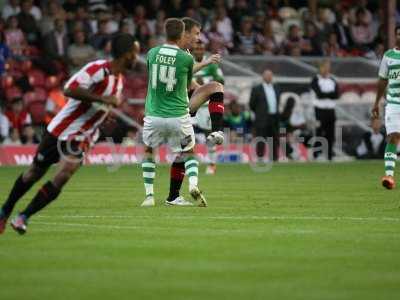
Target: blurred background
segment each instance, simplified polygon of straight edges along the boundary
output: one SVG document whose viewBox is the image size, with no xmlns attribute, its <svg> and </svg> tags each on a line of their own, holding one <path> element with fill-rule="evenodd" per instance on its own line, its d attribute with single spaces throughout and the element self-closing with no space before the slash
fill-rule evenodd
<svg viewBox="0 0 400 300">
<path fill-rule="evenodd" d="M 143 119 L 147 80 L 144 58 L 148 49 L 165 42 L 163 24 L 166 18 L 190 16 L 203 25 L 201 38 L 207 53 L 219 53 L 224 57 L 221 66 L 225 86 L 226 126 L 230 152 L 228 156 L 220 154 L 219 161 L 247 161 L 249 157 L 235 148 L 235 144 L 249 143 L 257 134 L 257 108 L 249 105 L 253 88 L 265 81 L 265 71 L 279 90 L 276 115 L 279 115 L 279 142 L 288 149 L 279 155 L 279 160 L 322 160 L 362 158 L 380 158 L 384 143 L 384 134 L 380 121 L 371 124 L 369 112 L 375 97 L 375 85 L 380 60 L 387 49 L 394 46 L 394 27 L 400 21 L 399 6 L 395 0 L 379 1 L 353 0 L 333 1 L 245 0 L 211 1 L 192 0 L 146 1 L 67 0 L 63 1 L 0 0 L 0 164 L 26 164 L 46 125 L 66 102 L 62 92 L 63 83 L 74 72 L 93 59 L 110 59 L 110 40 L 115 33 L 124 32 L 132 33 L 141 43 L 141 60 L 126 77 L 123 105 L 119 108 L 115 121 L 106 123 L 102 128 L 102 138 L 112 137 L 115 142 L 132 148 L 140 144 L 140 130 Z M 324 73 L 337 85 L 333 120 L 325 122 L 324 116 L 316 115 L 318 94 L 311 81 Z M 333 127 L 333 155 L 325 157 L 310 154 L 310 138 L 320 134 L 328 136 L 323 127 Z M 12 158 L 14 152 L 29 156 Z"/>
</svg>

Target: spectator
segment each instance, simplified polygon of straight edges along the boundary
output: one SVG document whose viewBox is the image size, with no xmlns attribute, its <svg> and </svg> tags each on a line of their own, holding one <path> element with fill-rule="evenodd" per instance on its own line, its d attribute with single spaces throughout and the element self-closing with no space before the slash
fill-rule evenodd
<svg viewBox="0 0 400 300">
<path fill-rule="evenodd" d="M 257 50 L 258 54 L 269 55 L 279 54 L 280 48 L 280 46 L 274 34 L 272 29 L 272 25 L 271 21 L 265 21 L 263 30 L 261 33 L 257 34 Z"/>
<path fill-rule="evenodd" d="M 19 0 L 9 0 L 7 4 L 4 7 L 2 13 L 2 17 L 5 21 L 6 20 L 11 16 L 14 16 L 20 13 L 20 5 Z"/>
<path fill-rule="evenodd" d="M 250 127 L 251 123 L 250 114 L 248 111 L 244 111 L 242 106 L 235 101 L 232 101 L 229 106 L 229 112 L 224 117 L 225 124 L 230 130 L 230 140 L 233 144 L 234 142 L 241 141 L 237 139 L 243 138 L 240 140 L 242 141 L 250 131 Z"/>
<path fill-rule="evenodd" d="M 339 90 L 337 82 L 330 73 L 331 65 L 329 60 L 325 60 L 320 65 L 318 74 L 314 76 L 311 82 L 311 89 L 315 95 L 314 103 L 316 121 L 320 122 L 316 132 L 318 137 L 322 137 L 326 139 L 328 148 L 327 151 L 327 158 L 331 161 L 333 158 L 333 147 L 335 140 L 335 127 L 336 117 L 335 110 L 336 102 L 339 97 Z M 314 151 L 314 158 L 319 158 L 320 152 Z"/>
<path fill-rule="evenodd" d="M 71 20 L 74 19 L 75 15 L 75 14 L 80 6 L 81 6 L 78 2 L 78 0 L 65 0 L 64 4 L 63 5 L 63 9 L 65 10 L 67 18 L 67 20 Z"/>
<path fill-rule="evenodd" d="M 107 40 L 104 40 L 102 44 L 100 45 L 100 49 L 101 50 L 97 51 L 97 56 L 99 59 L 103 59 L 108 60 L 112 59 L 111 48 L 112 48 L 111 43 L 111 39 Z M 155 44 L 154 46 L 156 46 Z"/>
<path fill-rule="evenodd" d="M 262 11 L 256 11 L 255 17 L 254 20 L 253 30 L 257 33 L 262 33 L 264 28 L 265 22 L 266 21 L 264 12 Z"/>
<path fill-rule="evenodd" d="M 256 49 L 257 41 L 255 32 L 253 30 L 253 23 L 251 18 L 250 17 L 246 17 L 242 20 L 241 25 L 241 30 L 236 34 L 235 39 L 235 43 L 236 51 L 240 54 L 242 54 L 251 55 L 256 53 Z"/>
<path fill-rule="evenodd" d="M 263 138 L 272 137 L 273 146 L 272 157 L 274 161 L 278 161 L 279 143 L 279 105 L 280 91 L 278 87 L 273 84 L 273 74 L 271 70 L 267 69 L 263 73 L 263 82 L 260 84 L 252 88 L 251 92 L 249 105 L 255 116 L 254 124 L 256 137 L 261 137 Z M 257 157 L 261 160 L 264 156 L 265 150 L 265 143 L 259 142 L 256 146 Z"/>
<path fill-rule="evenodd" d="M 67 20 L 67 24 L 68 32 L 72 34 L 71 39 L 72 41 L 73 39 L 73 33 L 77 30 L 83 30 L 85 34 L 86 37 L 89 37 L 92 33 L 97 31 L 97 23 L 95 20 L 94 23 L 95 25 L 93 29 L 89 18 L 89 14 L 84 6 L 78 6 L 74 14 L 74 18 L 71 20 Z"/>
<path fill-rule="evenodd" d="M 74 72 L 85 64 L 87 63 L 95 57 L 96 57 L 96 53 L 93 47 L 86 43 L 85 39 L 85 35 L 83 31 L 78 30 L 74 34 L 74 43 L 69 46 L 67 50 L 67 56 L 70 63 L 71 72 Z"/>
<path fill-rule="evenodd" d="M 0 143 L 2 142 L 9 137 L 10 129 L 10 124 L 7 117 L 3 113 L 3 108 L 4 107 L 0 106 Z"/>
<path fill-rule="evenodd" d="M 67 99 L 64 95 L 61 89 L 52 89 L 49 93 L 46 103 L 46 107 L 45 108 L 46 112 L 45 121 L 46 124 L 50 123 L 51 119 L 63 108 L 67 101 Z"/>
<path fill-rule="evenodd" d="M 21 137 L 21 142 L 24 144 L 30 145 L 33 144 L 37 144 L 38 142 L 35 132 L 31 124 L 28 124 L 23 127 L 23 131 Z"/>
<path fill-rule="evenodd" d="M 226 43 L 228 48 L 232 48 L 233 44 L 232 42 L 233 40 L 233 31 L 231 19 L 228 16 L 225 7 L 218 7 L 216 11 L 216 18 L 215 16 L 216 26 L 217 32 L 221 34 L 224 39 L 225 43 Z"/>
<path fill-rule="evenodd" d="M 12 100 L 11 108 L 12 109 L 6 110 L 5 114 L 8 119 L 11 128 L 17 130 L 20 136 L 22 134 L 24 126 L 32 123 L 32 120 L 30 115 L 25 109 L 23 103 L 22 98 L 16 98 Z"/>
<path fill-rule="evenodd" d="M 161 10 L 162 10 L 161 1 L 162 0 L 150 0 L 146 9 L 149 20 L 156 20 L 158 12 Z"/>
<path fill-rule="evenodd" d="M 11 51 L 13 56 L 22 56 L 25 48 L 26 48 L 26 43 L 24 34 L 20 28 L 19 29 L 18 19 L 16 16 L 12 16 L 8 18 L 7 23 L 7 28 L 5 32 L 5 42 Z"/>
<path fill-rule="evenodd" d="M 385 135 L 382 129 L 381 121 L 378 119 L 373 119 L 371 122 L 371 131 L 366 132 L 363 134 L 361 143 L 356 150 L 356 154 L 357 158 L 362 159 L 381 159 L 384 155 L 386 143 L 385 142 Z"/>
<path fill-rule="evenodd" d="M 39 30 L 36 19 L 35 18 L 32 14 L 31 12 L 32 8 L 32 4 L 31 0 L 22 0 L 21 7 L 21 11 L 18 15 L 18 22 L 19 26 L 21 29 L 25 34 L 28 44 L 35 44 L 38 42 L 39 36 Z"/>
<path fill-rule="evenodd" d="M 336 33 L 335 32 L 331 32 L 328 37 L 328 41 L 323 44 L 323 54 L 324 56 L 333 57 L 342 57 L 346 55 L 346 52 L 342 49 L 340 47 L 338 42 Z"/>
<path fill-rule="evenodd" d="M 207 20 L 210 12 L 201 5 L 205 2 L 201 0 L 191 0 L 188 7 L 189 7 L 195 11 L 196 13 L 196 17 L 200 24 L 204 24 L 206 20 Z"/>
<path fill-rule="evenodd" d="M 5 70 L 5 65 L 10 56 L 10 50 L 8 46 L 6 45 L 3 32 L 0 32 L 0 79 L 3 74 L 4 74 Z"/>
<path fill-rule="evenodd" d="M 127 33 L 133 35 L 135 28 L 134 24 L 131 19 L 124 18 L 126 19 L 121 20 L 119 27 L 119 32 L 122 33 Z"/>
<path fill-rule="evenodd" d="M 238 32 L 241 28 L 242 19 L 246 17 L 251 15 L 249 8 L 249 7 L 246 0 L 235 0 L 235 4 L 229 12 L 229 16 L 231 20 L 233 27 L 234 32 Z"/>
<path fill-rule="evenodd" d="M 91 37 L 90 42 L 91 46 L 92 46 L 97 50 L 101 50 L 104 45 L 110 38 L 110 36 L 107 31 L 108 26 L 107 28 L 108 21 L 106 20 L 102 20 L 98 22 L 98 31 Z"/>
<path fill-rule="evenodd" d="M 333 24 L 333 30 L 336 34 L 337 38 L 340 48 L 341 48 L 345 50 L 349 50 L 352 46 L 353 42 L 351 36 L 349 26 L 344 22 L 343 15 L 339 13 L 336 17 L 337 21 Z"/>
<path fill-rule="evenodd" d="M 328 33 L 332 31 L 332 27 L 329 21 L 330 10 L 329 9 L 320 7 L 317 12 L 317 19 L 315 23 L 316 25 L 316 31 L 318 31 L 320 32 L 322 36 L 326 36 Z"/>
<path fill-rule="evenodd" d="M 299 25 L 293 24 L 289 27 L 287 39 L 284 42 L 284 46 L 285 52 L 287 55 L 296 56 L 300 55 L 304 52 L 309 51 L 311 50 L 311 46 L 302 38 Z M 300 53 L 297 52 L 300 50 Z"/>
<path fill-rule="evenodd" d="M 281 125 L 285 130 L 286 153 L 283 153 L 290 159 L 296 160 L 300 159 L 299 147 L 299 143 L 297 139 L 306 128 L 306 121 L 303 107 L 300 102 L 300 98 L 296 93 L 286 94 L 286 98 L 281 99 L 280 119 Z"/>
<path fill-rule="evenodd" d="M 166 11 L 166 15 L 169 17 L 174 17 L 178 18 L 183 17 L 182 1 L 180 0 L 170 0 L 170 4 L 167 7 Z"/>
<path fill-rule="evenodd" d="M 41 33 L 43 36 L 55 29 L 55 20 L 58 19 L 65 20 L 66 17 L 65 12 L 62 8 L 62 7 L 56 0 L 52 0 L 48 2 L 47 8 L 44 12 L 43 16 L 39 24 Z"/>
<path fill-rule="evenodd" d="M 34 17 L 37 22 L 39 22 L 42 18 L 42 13 L 39 7 L 35 6 L 33 2 L 33 0 L 23 0 L 21 4 L 21 6 L 27 5 L 27 10 L 29 9 L 30 14 Z"/>
<path fill-rule="evenodd" d="M 228 47 L 232 48 L 234 44 L 228 43 L 227 43 L 223 35 L 218 31 L 217 27 L 217 23 L 216 19 L 212 19 L 210 26 L 210 28 L 206 34 L 206 37 L 208 41 L 209 47 L 209 51 L 212 53 L 220 53 L 221 55 L 226 54 L 228 54 Z"/>
<path fill-rule="evenodd" d="M 366 51 L 369 44 L 373 41 L 374 37 L 372 29 L 371 23 L 368 23 L 368 19 L 366 11 L 362 8 L 361 8 L 357 10 L 356 15 L 356 21 L 355 23 L 351 25 L 350 29 L 351 35 L 356 47 L 362 51 Z"/>
<path fill-rule="evenodd" d="M 18 129 L 14 128 L 10 128 L 10 134 L 3 142 L 3 144 L 8 145 L 21 145 L 21 141 L 20 136 Z"/>
<path fill-rule="evenodd" d="M 383 56 L 385 52 L 385 48 L 383 44 L 381 43 L 377 43 L 374 48 L 367 53 L 366 53 L 365 57 L 366 57 L 370 59 L 374 60 L 378 62 L 380 62 L 383 57 Z"/>
<path fill-rule="evenodd" d="M 357 22 L 357 14 L 360 9 L 364 11 L 365 13 L 364 17 L 364 21 L 367 23 L 371 23 L 373 18 L 372 15 L 371 11 L 367 8 L 368 2 L 368 0 L 358 0 L 357 3 L 357 5 L 351 8 L 349 14 L 349 21 L 354 24 L 355 23 Z"/>
<path fill-rule="evenodd" d="M 56 60 L 60 60 L 66 63 L 66 58 L 69 41 L 67 36 L 65 22 L 61 19 L 55 19 L 54 24 L 54 30 L 45 35 L 43 41 L 43 49 L 45 54 L 51 59 Z"/>
<path fill-rule="evenodd" d="M 305 24 L 305 33 L 303 39 L 302 51 L 302 55 L 315 56 L 321 56 L 322 54 L 322 39 L 320 35 L 316 26 L 311 22 L 309 22 Z"/>
</svg>

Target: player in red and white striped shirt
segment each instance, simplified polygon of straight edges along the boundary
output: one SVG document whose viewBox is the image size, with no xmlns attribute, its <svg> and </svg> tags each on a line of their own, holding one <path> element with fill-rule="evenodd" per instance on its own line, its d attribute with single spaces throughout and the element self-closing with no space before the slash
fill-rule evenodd
<svg viewBox="0 0 400 300">
<path fill-rule="evenodd" d="M 11 225 L 18 233 L 22 234 L 26 232 L 27 220 L 34 214 L 56 199 L 64 185 L 79 168 L 86 149 L 98 139 L 98 127 L 105 119 L 111 108 L 120 104 L 120 98 L 123 86 L 122 75 L 136 60 L 139 47 L 132 36 L 128 34 L 122 34 L 115 37 L 112 42 L 113 61 L 98 60 L 87 64 L 66 83 L 64 93 L 69 99 L 67 103 L 48 125 L 47 130 L 38 149 L 33 162 L 29 169 L 19 176 L 14 185 L 7 200 L 0 210 L 0 234 L 4 231 L 7 220 L 17 202 L 47 171 L 52 164 L 60 162 L 60 167 L 55 176 L 42 187 L 24 211 L 11 221 Z"/>
</svg>

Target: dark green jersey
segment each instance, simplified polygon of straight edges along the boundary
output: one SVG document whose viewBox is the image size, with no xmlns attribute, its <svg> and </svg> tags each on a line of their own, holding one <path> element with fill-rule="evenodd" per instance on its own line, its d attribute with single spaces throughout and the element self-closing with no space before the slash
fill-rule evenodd
<svg viewBox="0 0 400 300">
<path fill-rule="evenodd" d="M 145 111 L 145 116 L 154 116 L 167 118 L 170 117 L 178 117 L 186 115 L 189 110 L 188 106 L 189 100 L 187 91 L 192 79 L 194 61 L 191 55 L 177 46 L 165 44 L 151 49 L 150 49 L 147 55 L 148 83 L 148 89 L 146 98 Z"/>
<path fill-rule="evenodd" d="M 210 64 L 199 70 L 195 75 L 194 73 L 194 78 L 196 79 L 199 84 L 204 84 L 208 83 L 212 81 L 216 81 L 222 83 L 223 85 L 224 81 L 223 74 L 221 69 L 220 68 L 217 64 Z"/>
</svg>

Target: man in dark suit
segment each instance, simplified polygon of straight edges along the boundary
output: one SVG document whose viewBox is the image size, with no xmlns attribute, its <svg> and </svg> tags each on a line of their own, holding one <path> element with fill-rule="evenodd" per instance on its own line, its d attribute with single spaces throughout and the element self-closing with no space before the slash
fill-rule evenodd
<svg viewBox="0 0 400 300">
<path fill-rule="evenodd" d="M 61 19 L 55 19 L 54 24 L 54 30 L 50 32 L 44 37 L 43 46 L 46 55 L 51 59 L 56 60 L 60 60 L 66 63 L 66 58 L 68 43 L 68 37 L 65 28 L 65 22 Z"/>
<path fill-rule="evenodd" d="M 274 161 L 277 161 L 279 156 L 279 102 L 280 93 L 279 88 L 273 84 L 273 74 L 271 70 L 267 69 L 263 72 L 263 82 L 252 89 L 250 99 L 250 109 L 254 112 L 255 116 L 254 126 L 256 136 L 265 138 L 272 137 L 273 145 L 272 157 Z M 259 142 L 256 146 L 257 158 L 263 158 L 265 151 L 265 143 Z"/>
</svg>

